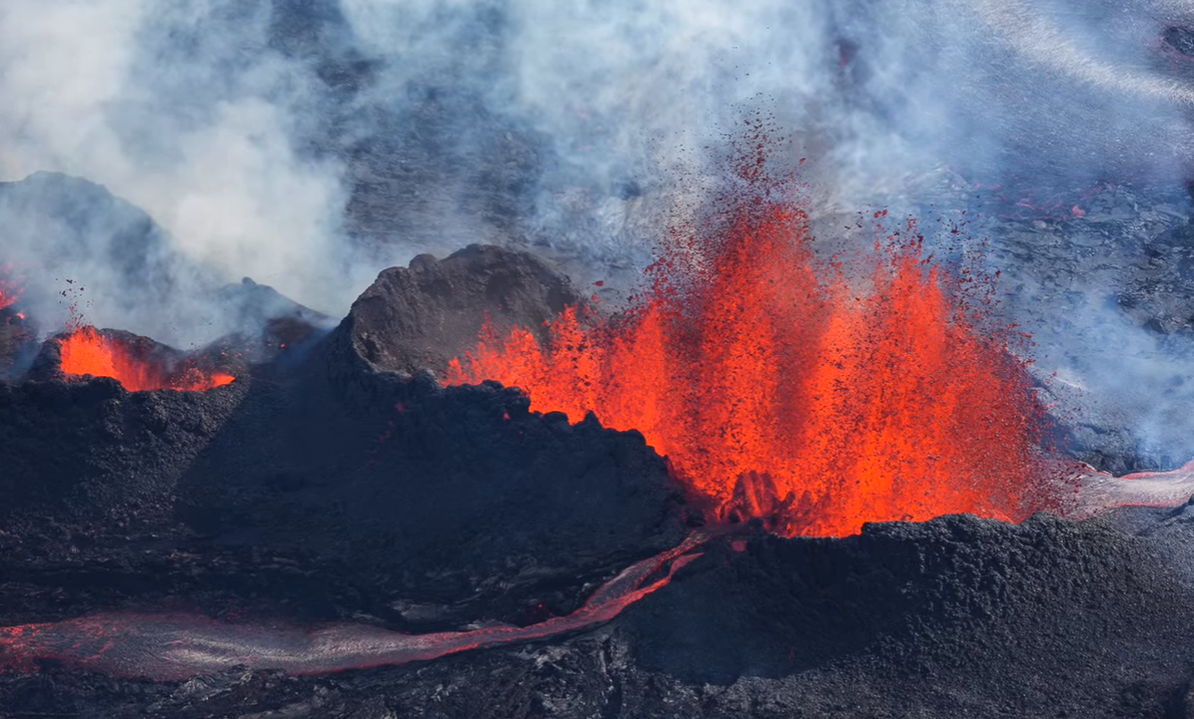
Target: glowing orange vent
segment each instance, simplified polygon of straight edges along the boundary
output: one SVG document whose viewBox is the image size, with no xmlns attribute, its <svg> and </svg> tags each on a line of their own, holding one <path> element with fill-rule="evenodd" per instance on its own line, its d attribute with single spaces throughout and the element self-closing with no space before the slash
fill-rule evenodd
<svg viewBox="0 0 1194 719">
<path fill-rule="evenodd" d="M 193 367 L 171 372 L 165 367 L 134 358 L 131 352 L 120 341 L 102 335 L 92 327 L 83 327 L 76 330 L 61 341 L 61 368 L 64 373 L 72 375 L 90 375 L 114 378 L 130 391 L 171 389 L 189 391 L 202 391 L 229 384 L 235 380 L 233 376 L 218 372 L 205 372 Z"/>
<path fill-rule="evenodd" d="M 746 202 L 704 242 L 676 241 L 652 271 L 654 289 L 638 299 L 628 318 L 612 325 L 567 311 L 550 327 L 550 345 L 542 348 L 533 333 L 519 327 L 503 338 L 488 326 L 474 350 L 450 365 L 448 383 L 474 383 L 488 378 L 525 389 L 537 411 L 562 411 L 577 422 L 591 409 L 608 428 L 640 430 L 692 493 L 726 512 L 731 505 L 747 515 L 771 516 L 771 527 L 782 534 L 836 536 L 855 534 L 866 521 L 924 520 L 947 513 L 971 512 L 986 517 L 1020 521 L 1030 513 L 1025 494 L 1036 478 L 1037 408 L 1023 364 L 1007 352 L 1007 336 L 984 336 L 953 285 L 923 259 L 918 247 L 878 251 L 864 269 L 865 281 L 849 281 L 833 266 L 819 266 L 811 253 L 806 215 L 783 203 Z M 696 263 L 683 248 L 699 245 L 711 252 Z"/>
</svg>

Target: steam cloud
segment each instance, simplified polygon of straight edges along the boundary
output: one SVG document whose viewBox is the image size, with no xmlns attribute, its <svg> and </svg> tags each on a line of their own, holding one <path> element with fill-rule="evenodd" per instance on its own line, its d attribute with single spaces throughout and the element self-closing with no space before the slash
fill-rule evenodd
<svg viewBox="0 0 1194 719">
<path fill-rule="evenodd" d="M 905 210 L 960 208 L 956 179 L 1067 185 L 1122 178 L 1177 183 L 1189 172 L 1194 65 L 1162 41 L 1165 30 L 1194 24 L 1194 8 L 1177 0 L 807 0 L 648 0 L 561 2 L 550 0 L 298 0 L 287 2 L 128 0 L 8 0 L 0 5 L 0 176 L 13 181 L 44 170 L 87 178 L 146 211 L 167 230 L 149 250 L 155 279 L 129 283 L 127 245 L 113 240 L 113 228 L 41 219 L 29 192 L 1 201 L 5 257 L 55 292 L 67 276 L 89 286 L 90 320 L 185 345 L 207 341 L 234 327 L 212 289 L 247 274 L 308 305 L 337 316 L 378 270 L 424 251 L 446 252 L 473 241 L 543 244 L 592 277 L 633 270 L 646 260 L 663 219 L 677 206 L 695 207 L 721 181 L 721 153 L 743 119 L 763 111 L 793 142 L 789 164 L 805 156 L 817 213 L 826 217 L 870 203 Z M 60 318 L 65 310 L 46 299 L 41 314 Z M 92 190 L 86 202 L 108 205 Z"/>
</svg>

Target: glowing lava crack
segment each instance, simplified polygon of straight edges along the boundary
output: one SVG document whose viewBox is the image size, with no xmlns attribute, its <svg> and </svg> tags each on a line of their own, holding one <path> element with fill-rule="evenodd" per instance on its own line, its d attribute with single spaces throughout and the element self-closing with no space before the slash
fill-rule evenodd
<svg viewBox="0 0 1194 719">
<path fill-rule="evenodd" d="M 698 532 L 674 548 L 634 564 L 599 587 L 583 606 L 571 614 L 524 627 L 501 626 L 464 631 L 410 635 L 362 625 L 337 625 L 313 631 L 290 628 L 233 625 L 184 615 L 99 614 L 62 622 L 24 625 L 0 629 L 0 669 L 36 670 L 39 660 L 55 660 L 74 668 L 127 677 L 143 677 L 157 681 L 176 681 L 237 666 L 255 669 L 280 669 L 292 674 L 316 674 L 429 660 L 469 650 L 553 637 L 609 621 L 637 601 L 668 584 L 677 570 L 702 555 L 691 552 L 710 538 Z"/>
</svg>

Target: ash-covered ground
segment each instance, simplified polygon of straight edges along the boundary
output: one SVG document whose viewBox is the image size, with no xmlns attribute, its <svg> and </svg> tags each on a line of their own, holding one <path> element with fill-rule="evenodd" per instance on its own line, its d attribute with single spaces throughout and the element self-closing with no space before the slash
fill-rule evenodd
<svg viewBox="0 0 1194 719">
<path fill-rule="evenodd" d="M 534 327 L 585 296 L 539 257 L 496 247 L 472 246 L 440 261 L 426 256 L 382 273 L 335 330 L 251 284 L 249 296 L 266 295 L 296 341 L 280 343 L 276 334 L 231 338 L 218 345 L 238 381 L 204 392 L 128 392 L 111 379 L 68 380 L 53 372 L 55 342 L 47 342 L 21 378 L 0 385 L 0 627 L 59 620 L 101 611 L 182 612 L 233 623 L 309 625 L 346 621 L 418 634 L 498 624 L 527 625 L 576 610 L 599 584 L 630 564 L 675 545 L 703 521 L 641 435 L 529 412 L 525 395 L 493 384 L 443 388 L 435 373 L 473 341 L 485 321 Z M 846 539 L 782 539 L 750 527 L 711 543 L 666 586 L 600 627 L 539 642 L 465 653 L 424 663 L 307 677 L 237 669 L 174 683 L 79 672 L 47 659 L 35 672 L 0 673 L 0 715 L 16 717 L 521 717 L 1194 716 L 1194 533 L 1185 509 L 1135 509 L 1080 523 L 1039 515 L 1019 526 L 965 516 L 876 525 Z M 1157 336 L 1155 351 L 1178 366 L 1192 311 L 1182 263 L 1158 260 L 1187 252 L 1189 205 L 1179 194 L 1167 202 L 1119 187 L 1089 199 L 1085 216 L 1050 219 L 995 214 L 991 253 L 1024 258 L 1008 279 L 1006 303 L 1059 336 L 1079 323 L 1042 300 L 1068 296 L 1075 309 L 1112 287 L 1125 323 Z M 1073 407 L 1055 408 L 1072 453 L 1116 470 L 1164 462 L 1132 431 L 1130 404 L 1071 423 Z M 1042 390 L 1064 398 L 1051 369 L 1040 369 Z"/>
</svg>

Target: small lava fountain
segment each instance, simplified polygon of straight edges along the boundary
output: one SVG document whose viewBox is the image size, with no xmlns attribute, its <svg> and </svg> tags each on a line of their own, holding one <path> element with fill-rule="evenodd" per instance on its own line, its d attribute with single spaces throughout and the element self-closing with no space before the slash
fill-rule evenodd
<svg viewBox="0 0 1194 719">
<path fill-rule="evenodd" d="M 60 367 L 65 374 L 79 376 L 88 375 L 114 378 L 129 391 L 163 390 L 204 391 L 232 383 L 236 377 L 220 371 L 200 369 L 194 362 L 182 362 L 175 365 L 139 357 L 132 347 L 115 337 L 108 336 L 88 325 L 74 330 L 60 340 Z"/>
</svg>

